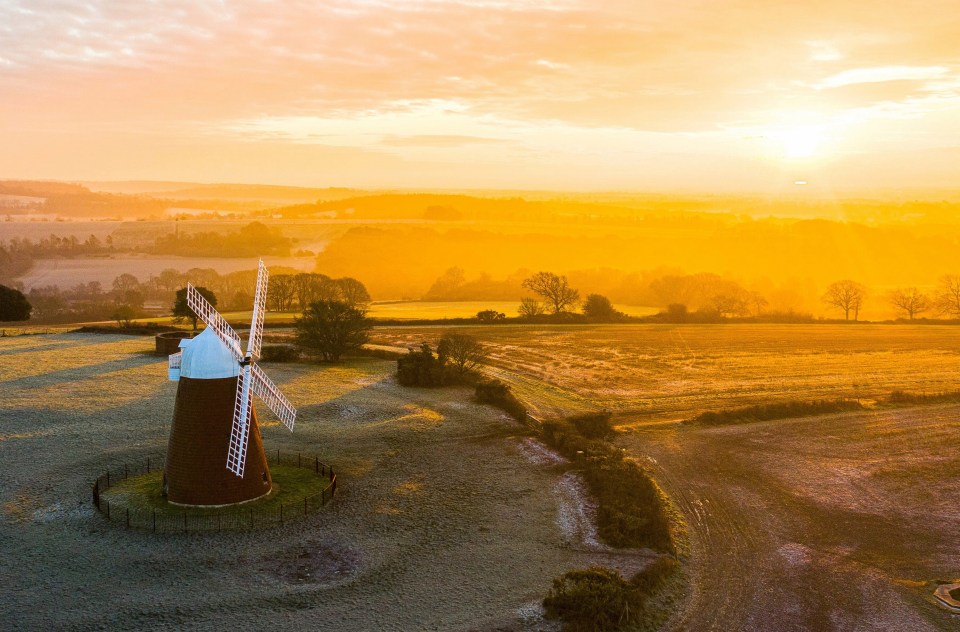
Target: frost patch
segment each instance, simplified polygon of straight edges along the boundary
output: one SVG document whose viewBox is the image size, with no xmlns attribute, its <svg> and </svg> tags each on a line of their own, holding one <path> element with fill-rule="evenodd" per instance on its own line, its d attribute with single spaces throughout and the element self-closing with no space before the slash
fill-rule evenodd
<svg viewBox="0 0 960 632">
<path fill-rule="evenodd" d="M 522 440 L 517 446 L 520 453 L 529 461 L 538 465 L 552 465 L 566 463 L 567 459 L 562 456 L 535 439 L 528 437 Z"/>
<path fill-rule="evenodd" d="M 810 549 L 800 544 L 792 543 L 787 543 L 778 548 L 778 553 L 792 566 L 808 565 L 811 561 Z"/>
<path fill-rule="evenodd" d="M 541 601 L 537 600 L 523 605 L 517 609 L 516 613 L 518 618 L 523 626 L 536 626 L 535 629 L 539 631 L 555 631 L 561 629 L 561 624 L 558 620 L 557 622 L 544 620 L 545 612 Z"/>
<path fill-rule="evenodd" d="M 571 544 L 581 545 L 596 551 L 606 551 L 610 549 L 599 542 L 596 526 L 597 507 L 590 497 L 585 483 L 580 475 L 575 472 L 568 472 L 561 477 L 554 488 L 558 499 L 557 523 L 565 540 Z"/>
<path fill-rule="evenodd" d="M 35 522 L 45 523 L 54 521 L 62 517 L 64 513 L 64 511 L 60 502 L 57 502 L 52 505 L 35 510 L 32 514 L 32 517 Z"/>
<path fill-rule="evenodd" d="M 348 418 L 358 417 L 363 415 L 365 411 L 362 407 L 356 406 L 346 405 L 348 406 L 343 406 L 339 409 L 339 413 L 341 417 Z"/>
</svg>

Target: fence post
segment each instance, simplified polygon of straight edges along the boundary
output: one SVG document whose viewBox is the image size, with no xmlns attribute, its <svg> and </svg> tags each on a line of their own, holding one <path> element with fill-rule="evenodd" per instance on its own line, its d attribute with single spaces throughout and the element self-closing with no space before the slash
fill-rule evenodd
<svg viewBox="0 0 960 632">
<path fill-rule="evenodd" d="M 281 527 L 283 524 L 283 506 L 282 501 L 279 506 L 279 513 Z"/>
<path fill-rule="evenodd" d="M 218 511 L 217 515 L 218 521 L 218 532 L 221 532 L 222 528 L 221 520 L 222 516 L 222 514 Z"/>
<path fill-rule="evenodd" d="M 107 488 L 109 489 L 111 485 L 110 480 L 110 473 L 109 468 L 106 472 L 106 478 Z"/>
<path fill-rule="evenodd" d="M 187 523 L 187 515 L 185 511 L 183 513 L 183 519 L 184 533 L 188 532 Z"/>
<path fill-rule="evenodd" d="M 109 522 L 110 518 L 110 504 L 108 499 L 106 502 L 106 516 Z"/>
<path fill-rule="evenodd" d="M 146 463 L 146 467 L 148 475 L 149 474 L 151 470 L 150 458 L 148 456 Z"/>
<path fill-rule="evenodd" d="M 280 450 L 278 447 L 277 452 L 277 463 L 279 466 L 280 462 Z"/>
<path fill-rule="evenodd" d="M 130 529 L 129 528 L 130 526 L 130 515 L 129 508 L 126 508 L 126 528 Z"/>
<path fill-rule="evenodd" d="M 302 453 L 298 452 L 298 467 L 300 467 L 302 466 L 301 459 L 301 454 Z"/>
<path fill-rule="evenodd" d="M 253 510 L 251 507 L 250 512 L 250 522 L 251 530 L 254 526 L 254 519 Z"/>
<path fill-rule="evenodd" d="M 304 498 L 304 515 L 306 516 L 308 512 L 308 498 L 306 495 Z"/>
<path fill-rule="evenodd" d="M 155 534 L 156 531 L 156 509 L 152 509 L 152 529 Z"/>
<path fill-rule="evenodd" d="M 126 480 L 129 476 L 128 469 L 128 464 L 126 463 L 124 463 L 124 477 Z"/>
<path fill-rule="evenodd" d="M 315 473 L 319 473 L 319 462 L 318 457 L 315 457 Z"/>
</svg>

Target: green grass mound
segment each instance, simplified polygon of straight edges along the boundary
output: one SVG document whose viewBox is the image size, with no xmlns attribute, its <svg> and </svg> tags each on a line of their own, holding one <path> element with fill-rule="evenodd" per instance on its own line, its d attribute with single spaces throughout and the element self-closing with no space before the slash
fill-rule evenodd
<svg viewBox="0 0 960 632">
<path fill-rule="evenodd" d="M 564 629 L 573 632 L 595 631 L 600 632 L 617 630 L 642 623 L 647 617 L 649 599 L 658 592 L 679 568 L 679 563 L 670 557 L 660 557 L 647 567 L 628 580 L 614 570 L 599 566 L 581 570 L 571 571 L 554 580 L 552 587 L 543 603 L 547 618 L 558 619 L 564 622 Z"/>
<path fill-rule="evenodd" d="M 100 494 L 101 510 L 111 522 L 127 522 L 127 526 L 158 531 L 203 531 L 233 529 L 246 529 L 276 525 L 302 517 L 317 510 L 333 495 L 327 476 L 318 475 L 311 469 L 285 465 L 275 465 L 270 468 L 273 484 L 270 493 L 261 498 L 240 504 L 221 507 L 187 507 L 170 503 L 162 494 L 162 471 L 159 470 L 118 481 Z"/>
</svg>

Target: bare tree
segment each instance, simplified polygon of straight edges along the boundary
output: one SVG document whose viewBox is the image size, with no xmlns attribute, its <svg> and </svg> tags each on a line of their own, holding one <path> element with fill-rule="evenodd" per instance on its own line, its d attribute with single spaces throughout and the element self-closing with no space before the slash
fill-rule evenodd
<svg viewBox="0 0 960 632">
<path fill-rule="evenodd" d="M 283 274 L 283 275 L 270 276 L 267 293 L 267 298 L 272 310 L 283 312 L 287 310 L 290 306 L 296 291 L 293 275 Z"/>
<path fill-rule="evenodd" d="M 301 273 L 293 276 L 294 292 L 301 310 L 305 310 L 312 303 L 318 300 L 335 300 L 339 298 L 339 290 L 332 284 L 332 280 L 325 275 L 316 273 Z"/>
<path fill-rule="evenodd" d="M 761 316 L 764 308 L 770 304 L 765 297 L 755 290 L 749 293 L 749 301 L 755 311 L 757 317 Z"/>
<path fill-rule="evenodd" d="M 889 300 L 892 305 L 905 314 L 912 320 L 917 316 L 930 308 L 931 302 L 928 296 L 922 293 L 915 287 L 909 288 L 900 288 L 895 290 L 890 293 Z"/>
<path fill-rule="evenodd" d="M 444 335 L 438 346 L 438 353 L 442 349 L 443 353 L 457 369 L 458 373 L 462 375 L 483 363 L 487 356 L 484 345 L 471 335 L 455 332 Z"/>
<path fill-rule="evenodd" d="M 844 311 L 846 321 L 850 319 L 850 312 L 853 311 L 854 315 L 854 321 L 858 319 L 859 311 L 862 306 L 866 292 L 866 288 L 861 284 L 851 280 L 841 280 L 831 284 L 822 298 L 823 301 L 829 305 Z"/>
<path fill-rule="evenodd" d="M 350 277 L 346 277 L 335 280 L 335 282 L 340 292 L 341 300 L 351 306 L 365 308 L 371 299 L 370 295 L 362 282 Z"/>
<path fill-rule="evenodd" d="M 960 275 L 946 275 L 941 278 L 937 296 L 936 297 L 936 308 L 942 314 L 948 315 L 954 318 L 960 318 Z"/>
<path fill-rule="evenodd" d="M 521 286 L 543 297 L 553 309 L 556 315 L 579 302 L 579 294 L 577 290 L 570 287 L 566 277 L 547 272 L 540 272 L 523 281 Z"/>
<path fill-rule="evenodd" d="M 749 310 L 747 297 L 740 293 L 732 293 L 730 294 L 718 294 L 712 297 L 711 301 L 712 305 L 716 311 L 721 317 L 732 316 L 746 316 Z"/>
<path fill-rule="evenodd" d="M 527 297 L 522 299 L 518 311 L 519 315 L 524 318 L 529 318 L 541 315 L 546 312 L 546 307 L 542 302 L 535 299 Z"/>
</svg>

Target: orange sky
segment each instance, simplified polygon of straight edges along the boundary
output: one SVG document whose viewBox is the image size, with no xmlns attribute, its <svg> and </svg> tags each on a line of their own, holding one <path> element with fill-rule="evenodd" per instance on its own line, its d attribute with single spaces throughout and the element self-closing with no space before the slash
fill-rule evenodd
<svg viewBox="0 0 960 632">
<path fill-rule="evenodd" d="M 270 2 L 0 0 L 0 178 L 163 179 L 374 187 L 796 191 L 805 180 L 804 191 L 873 191 L 883 188 L 957 188 L 960 178 L 960 12 L 956 0 L 907 2 L 816 1 L 478 0 L 347 0 Z"/>
</svg>

